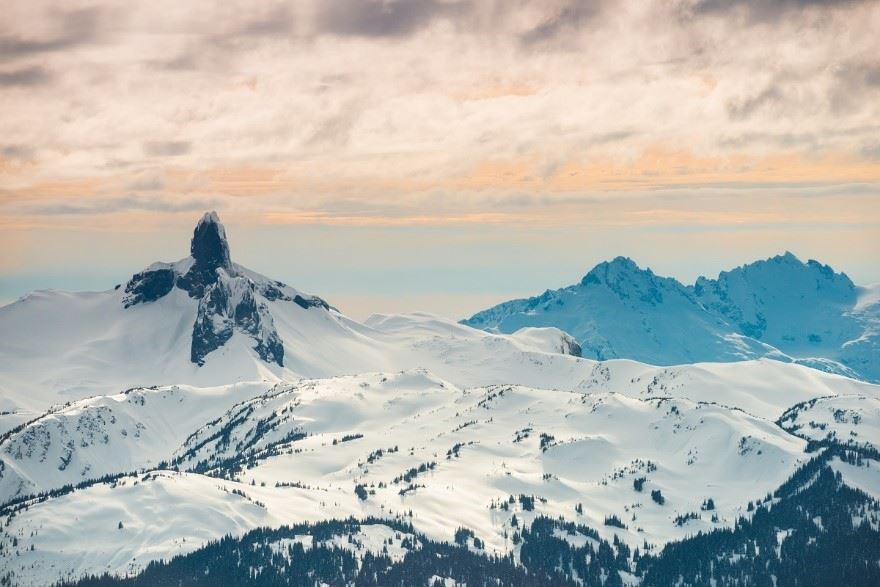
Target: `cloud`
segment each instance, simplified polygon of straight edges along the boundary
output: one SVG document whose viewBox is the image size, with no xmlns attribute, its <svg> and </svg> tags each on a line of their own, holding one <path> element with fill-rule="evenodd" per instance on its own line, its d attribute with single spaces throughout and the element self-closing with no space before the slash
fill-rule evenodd
<svg viewBox="0 0 880 587">
<path fill-rule="evenodd" d="M 843 161 L 873 159 L 880 102 L 877 98 L 880 12 L 869 3 L 797 4 L 813 7 L 775 23 L 773 33 L 746 18 L 680 18 L 679 7 L 694 0 L 547 0 L 539 3 L 522 0 L 306 0 L 288 4 L 186 2 L 171 11 L 159 2 L 121 6 L 109 0 L 90 0 L 96 8 L 67 15 L 20 5 L 13 14 L 14 32 L 0 33 L 0 46 L 21 61 L 0 63 L 0 90 L 7 116 L 0 117 L 0 137 L 37 155 L 22 166 L 12 154 L 0 155 L 1 207 L 14 200 L 112 198 L 134 191 L 184 199 L 220 195 L 233 197 L 254 208 L 320 212 L 335 201 L 356 215 L 374 201 L 412 217 L 443 208 L 448 217 L 474 200 L 507 191 L 527 199 L 541 193 L 591 197 L 595 192 L 667 188 L 671 185 L 710 186 L 751 181 L 738 167 L 757 168 L 820 157 Z M 871 180 L 877 174 L 843 163 L 833 174 L 828 166 L 809 181 Z M 720 1 L 697 3 L 698 8 L 724 15 Z M 658 148 L 693 156 L 649 158 Z M 788 171 L 810 173 L 799 163 Z"/>
<path fill-rule="evenodd" d="M 526 46 L 530 46 L 556 40 L 564 33 L 571 30 L 576 30 L 583 26 L 586 22 L 598 14 L 604 3 L 600 0 L 568 0 L 545 17 L 536 25 L 520 35 L 521 42 Z"/>
<path fill-rule="evenodd" d="M 235 35 L 259 37 L 288 37 L 295 29 L 295 18 L 288 6 L 282 5 L 278 5 L 264 15 L 257 17 L 246 22 L 239 28 L 235 31 Z"/>
<path fill-rule="evenodd" d="M 315 127 L 308 139 L 309 145 L 328 146 L 344 146 L 349 140 L 353 128 L 356 123 L 361 111 L 360 106 L 356 103 L 344 104 L 337 113 L 319 122 Z"/>
<path fill-rule="evenodd" d="M 365 0 L 352 2 L 345 0 L 327 0 L 322 2 L 317 21 L 318 31 L 339 35 L 371 37 L 405 37 L 426 26 L 438 17 L 454 15 L 466 8 L 464 3 L 445 2 L 438 0 Z"/>
<path fill-rule="evenodd" d="M 831 110 L 836 113 L 845 114 L 870 108 L 870 104 L 880 103 L 880 62 L 857 59 L 845 62 L 834 68 L 834 73 L 827 93 L 827 97 Z"/>
<path fill-rule="evenodd" d="M 33 66 L 24 68 L 7 71 L 0 71 L 0 87 L 26 87 L 43 85 L 48 83 L 52 78 L 51 74 L 45 69 L 39 66 Z"/>
<path fill-rule="evenodd" d="M 16 59 L 44 53 L 69 49 L 77 46 L 96 41 L 98 37 L 100 13 L 98 9 L 91 8 L 74 11 L 64 11 L 53 14 L 50 19 L 60 26 L 60 33 L 45 37 L 18 34 L 4 35 L 0 36 L 0 60 Z M 28 23 L 21 23 L 21 28 L 29 29 Z"/>
<path fill-rule="evenodd" d="M 0 148 L 0 155 L 5 158 L 22 161 L 23 160 L 28 160 L 32 158 L 34 154 L 33 149 L 26 145 L 18 144 L 14 144 L 12 145 L 5 145 Z"/>
<path fill-rule="evenodd" d="M 782 102 L 784 97 L 780 89 L 774 85 L 770 85 L 756 94 L 742 99 L 729 101 L 727 105 L 727 110 L 731 119 L 736 120 L 741 120 L 751 116 L 761 109 L 768 106 Z"/>
<path fill-rule="evenodd" d="M 17 213 L 24 215 L 73 216 L 102 215 L 129 212 L 159 212 L 164 213 L 197 212 L 212 209 L 223 209 L 223 198 L 202 196 L 186 198 L 154 195 L 150 196 L 127 194 L 120 196 L 105 198 L 94 198 L 84 197 L 68 202 L 53 201 L 42 203 L 27 203 L 16 208 Z"/>
<path fill-rule="evenodd" d="M 127 186 L 128 189 L 136 191 L 158 191 L 162 190 L 167 186 L 161 174 L 148 172 L 140 174 L 132 181 Z"/>
<path fill-rule="evenodd" d="M 776 20 L 788 12 L 793 10 L 814 9 L 825 10 L 838 7 L 851 6 L 856 4 L 873 2 L 877 0 L 698 0 L 694 6 L 694 11 L 699 14 L 724 13 L 736 9 L 744 9 L 751 19 L 755 21 L 771 21 Z"/>
<path fill-rule="evenodd" d="M 143 148 L 145 154 L 149 156 L 158 157 L 173 157 L 188 154 L 191 148 L 191 143 L 184 141 L 151 141 L 144 143 Z"/>
</svg>

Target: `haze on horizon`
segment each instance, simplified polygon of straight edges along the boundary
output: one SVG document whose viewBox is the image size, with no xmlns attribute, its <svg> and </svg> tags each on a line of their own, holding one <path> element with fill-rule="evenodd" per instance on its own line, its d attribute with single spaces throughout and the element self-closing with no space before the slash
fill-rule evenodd
<svg viewBox="0 0 880 587">
<path fill-rule="evenodd" d="M 0 2 L 0 282 L 0 304 L 36 288 L 108 289 L 155 260 L 174 260 L 186 255 L 193 225 L 203 211 L 216 208 L 227 227 L 235 261 L 327 299 L 358 318 L 373 312 L 427 310 L 459 318 L 499 301 L 573 283 L 598 262 L 622 254 L 682 282 L 787 251 L 830 264 L 860 284 L 880 282 L 880 21 L 880 2 L 843 0 L 552 0 L 547 2 L 456 0 L 147 3 L 137 6 L 106 1 Z"/>
</svg>

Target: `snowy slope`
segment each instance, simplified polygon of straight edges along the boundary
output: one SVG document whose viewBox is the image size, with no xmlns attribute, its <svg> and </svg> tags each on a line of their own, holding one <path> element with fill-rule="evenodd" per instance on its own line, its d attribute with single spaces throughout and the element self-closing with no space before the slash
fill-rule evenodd
<svg viewBox="0 0 880 587">
<path fill-rule="evenodd" d="M 876 451 L 880 450 L 880 398 L 875 396 L 853 395 L 844 395 L 831 397 L 823 397 L 794 405 L 779 418 L 780 425 L 791 433 L 806 439 L 821 443 L 833 442 L 846 445 L 866 447 Z"/>
<path fill-rule="evenodd" d="M 251 527 L 349 516 L 390 516 L 413 510 L 412 524 L 427 536 L 449 541 L 458 525 L 472 528 L 491 550 L 505 552 L 514 547 L 507 538 L 513 513 L 524 524 L 538 514 L 561 516 L 596 528 L 610 541 L 614 534 L 634 545 L 647 541 L 659 545 L 695 532 L 731 524 L 749 502 L 776 488 L 804 459 L 803 442 L 767 420 L 718 406 L 679 399 L 638 399 L 602 390 L 587 394 L 512 386 L 496 386 L 463 390 L 421 370 L 308 381 L 272 390 L 236 406 L 186 440 L 175 456 L 181 470 L 203 463 L 235 481 L 165 473 L 154 479 L 100 485 L 34 505 L 17 515 L 6 532 L 29 537 L 20 543 L 23 550 L 33 543 L 39 556 L 27 552 L 13 563 L 36 583 L 65 572 L 124 571 L 228 532 L 240 533 Z M 78 527 L 93 533 L 96 546 L 86 557 L 70 544 Z M 160 528 L 148 523 L 147 513 L 164 498 L 171 503 Z M 711 497 L 717 509 L 677 526 L 675 516 L 697 511 Z M 625 522 L 627 529 L 604 526 L 604 517 L 614 514 Z M 51 524 L 50 520 L 74 515 L 78 524 Z M 651 499 L 651 491 L 660 489 L 665 501 L 661 506 Z M 536 505 L 528 511 L 518 496 L 532 497 Z M 365 486 L 365 501 L 354 490 L 357 484 Z M 634 489 L 634 480 L 645 477 L 642 491 Z M 225 493 L 233 489 L 243 492 L 247 500 Z M 210 527 L 198 523 L 204 517 L 216 519 Z M 49 559 L 56 565 L 53 572 L 45 568 Z M 214 509 L 229 513 L 213 517 Z"/>
<path fill-rule="evenodd" d="M 100 484 L 79 492 L 62 496 L 29 509 L 26 515 L 16 516 L 6 527 L 2 538 L 9 553 L 3 561 L 6 571 L 14 571 L 23 585 L 44 586 L 68 576 L 109 571 L 125 574 L 136 572 L 150 561 L 192 551 L 210 540 L 229 534 L 240 534 L 253 527 L 272 524 L 275 520 L 261 507 L 248 498 L 232 493 L 235 484 L 199 475 L 158 472 L 147 475 L 126 477 L 112 483 Z M 12 547 L 12 536 L 17 537 L 18 546 Z"/>
<path fill-rule="evenodd" d="M 308 380 L 261 389 L 257 386 L 206 389 L 183 387 L 136 390 L 116 396 L 84 400 L 38 420 L 0 445 L 4 468 L 56 488 L 82 480 L 80 469 L 89 465 L 94 473 L 120 473 L 164 460 L 189 475 L 161 474 L 158 480 L 127 481 L 117 489 L 107 482 L 19 510 L 6 534 L 28 537 L 39 555 L 27 553 L 13 559 L 19 574 L 39 585 L 59 572 L 125 571 L 138 568 L 151 559 L 197 547 L 206 540 L 260 526 L 348 517 L 412 515 L 417 530 L 437 540 L 450 540 L 457 526 L 472 528 L 492 551 L 509 552 L 512 514 L 523 524 L 543 513 L 597 528 L 604 539 L 615 535 L 634 546 L 647 541 L 658 546 L 702 530 L 725 527 L 747 512 L 746 505 L 776 488 L 806 459 L 804 437 L 789 421 L 834 419 L 838 428 L 859 420 L 861 438 L 875 438 L 880 388 L 776 361 L 655 368 L 628 361 L 593 364 L 579 361 L 591 370 L 576 390 L 544 389 L 515 385 L 463 388 L 423 370 Z M 46 522 L 74 511 L 96 537 L 95 556 L 72 555 L 66 543 L 74 529 Z M 139 508 L 164 494 L 174 503 L 163 536 L 156 545 Z M 217 506 L 225 511 L 234 506 L 247 508 L 216 527 L 192 529 Z M 106 546 L 119 539 L 118 521 L 141 532 L 115 550 Z M 56 468 L 67 440 L 75 440 L 69 467 L 61 472 Z M 49 440 L 46 453 L 16 456 L 17 448 L 43 447 L 33 439 Z M 603 525 L 610 515 L 618 516 L 627 529 Z M 827 402 L 837 402 L 848 411 L 842 419 L 838 414 Z M 519 496 L 531 497 L 535 508 L 527 511 Z M 224 493 L 235 489 L 248 499 L 236 500 Z M 664 496 L 662 506 L 650 497 L 656 489 Z M 104 505 L 76 509 L 99 498 Z M 366 500 L 355 493 L 363 485 Z M 703 509 L 710 497 L 715 509 Z M 633 486 L 643 476 L 641 492 Z M 696 516 L 680 524 L 675 518 Z"/>
<path fill-rule="evenodd" d="M 707 361 L 730 361 L 766 357 L 875 381 L 880 379 L 880 333 L 877 304 L 869 293 L 856 287 L 847 276 L 813 260 L 803 263 L 790 253 L 721 273 L 717 279 L 699 278 L 694 286 L 685 286 L 673 279 L 660 277 L 623 256 L 596 266 L 577 284 L 524 300 L 513 300 L 478 313 L 462 323 L 496 332 L 512 332 L 524 326 L 554 326 L 575 336 L 587 358 L 627 358 L 662 365 Z"/>
<path fill-rule="evenodd" d="M 558 354 L 560 350 L 572 351 L 576 346 L 568 335 L 551 328 L 519 336 L 495 335 L 456 324 L 446 319 L 420 314 L 395 316 L 393 322 L 360 324 L 333 310 L 302 308 L 291 302 L 269 302 L 276 329 L 285 347 L 285 366 L 264 362 L 251 347 L 249 338 L 236 332 L 225 345 L 208 355 L 203 366 L 190 362 L 191 329 L 197 308 L 184 292 L 174 291 L 160 300 L 124 309 L 119 292 L 75 294 L 43 291 L 0 310 L 0 366 L 0 411 L 26 411 L 32 419 L 53 405 L 96 395 L 112 395 L 128 388 L 182 384 L 207 387 L 238 381 L 277 381 L 426 366 L 451 379 L 473 385 L 488 379 L 481 365 L 496 362 L 491 382 L 515 382 L 518 377 L 508 370 L 513 364 L 541 361 L 570 365 L 577 363 L 575 356 Z"/>
<path fill-rule="evenodd" d="M 699 277 L 693 289 L 699 299 L 705 306 L 730 320 L 744 334 L 763 341 L 795 356 L 829 356 L 861 332 L 858 322 L 846 314 L 857 302 L 857 288 L 845 274 L 835 272 L 831 267 L 811 260 L 804 264 L 791 253 L 785 254 L 723 272 L 714 280 Z"/>
<path fill-rule="evenodd" d="M 255 383 L 205 388 L 179 386 L 133 389 L 111 396 L 99 396 L 77 401 L 49 412 L 31 421 L 21 428 L 0 437 L 0 504 L 21 495 L 34 494 L 113 474 L 154 468 L 164 461 L 169 461 L 174 452 L 196 428 L 219 416 L 243 398 L 263 393 L 270 385 Z"/>
<path fill-rule="evenodd" d="M 719 405 L 771 421 L 779 419 L 791 406 L 830 396 L 880 397 L 878 386 L 770 360 L 689 365 L 661 368 L 624 360 L 597 363 L 565 355 L 519 350 L 511 339 L 489 335 L 459 325 L 423 316 L 420 322 L 399 317 L 382 319 L 386 334 L 425 348 L 408 356 L 401 341 L 400 364 L 420 361 L 435 370 L 431 377 L 465 389 L 521 381 L 524 385 L 574 391 L 580 393 L 611 392 L 642 400 L 672 398 Z M 132 389 L 118 394 L 89 398 L 58 407 L 0 438 L 0 504 L 21 496 L 73 485 L 108 474 L 123 473 L 174 461 L 183 447 L 201 437 L 200 428 L 219 417 L 234 404 L 245 410 L 250 399 L 270 389 L 286 389 L 285 383 L 254 382 L 202 388 L 182 385 Z M 426 333 L 444 328 L 477 334 L 476 341 L 453 343 L 454 337 L 429 338 Z M 246 450 L 227 438 L 225 458 Z M 320 388 L 323 380 L 313 380 L 308 384 Z M 273 438 L 266 429 L 266 438 Z"/>
</svg>

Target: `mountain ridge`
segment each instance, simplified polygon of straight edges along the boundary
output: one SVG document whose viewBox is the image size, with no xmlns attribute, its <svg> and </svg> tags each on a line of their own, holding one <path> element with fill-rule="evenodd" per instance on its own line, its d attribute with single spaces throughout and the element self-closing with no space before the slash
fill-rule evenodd
<svg viewBox="0 0 880 587">
<path fill-rule="evenodd" d="M 811 259 L 805 263 L 789 252 L 720 272 L 715 280 L 701 276 L 690 286 L 670 277 L 660 276 L 623 255 L 596 265 L 578 283 L 530 297 L 503 302 L 460 321 L 467 325 L 493 332 L 505 333 L 526 326 L 554 326 L 572 335 L 581 344 L 583 356 L 596 359 L 625 358 L 661 365 L 706 361 L 724 362 L 763 357 L 792 362 L 871 381 L 880 380 L 880 327 L 880 303 L 859 304 L 861 290 L 845 273 L 836 273 L 832 267 Z"/>
</svg>

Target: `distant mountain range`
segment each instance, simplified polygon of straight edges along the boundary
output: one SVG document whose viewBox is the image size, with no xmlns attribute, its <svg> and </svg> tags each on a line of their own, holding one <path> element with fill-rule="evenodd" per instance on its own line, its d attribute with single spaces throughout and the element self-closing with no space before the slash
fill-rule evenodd
<svg viewBox="0 0 880 587">
<path fill-rule="evenodd" d="M 473 315 L 461 323 L 492 332 L 509 333 L 527 326 L 552 326 L 571 334 L 580 344 L 583 356 L 596 359 L 628 358 L 657 365 L 668 365 L 699 362 L 726 362 L 765 357 L 872 381 L 880 381 L 880 305 L 876 289 L 858 287 L 844 274 L 813 260 L 804 263 L 791 253 L 787 253 L 720 273 L 717 279 L 699 278 L 694 285 L 685 285 L 670 277 L 661 277 L 622 256 L 596 266 L 577 284 L 525 299 L 508 301 Z"/>
</svg>

